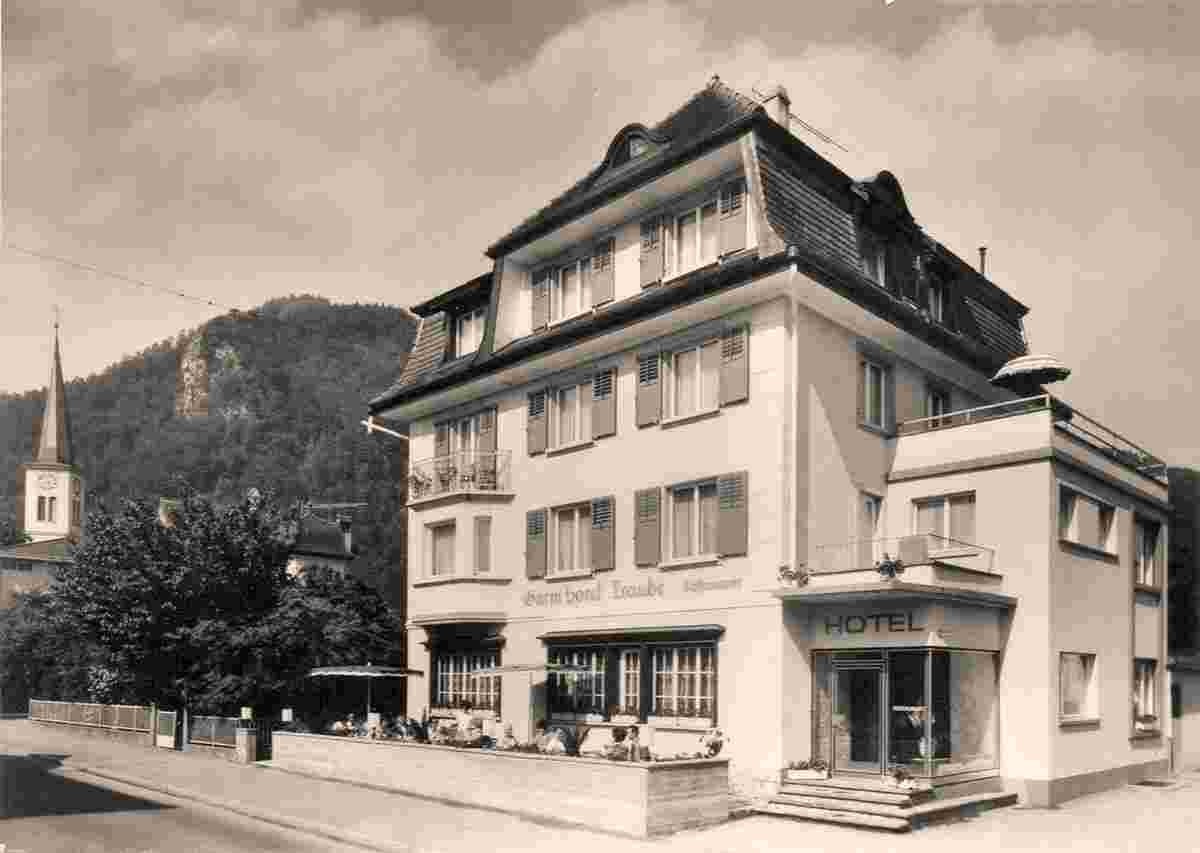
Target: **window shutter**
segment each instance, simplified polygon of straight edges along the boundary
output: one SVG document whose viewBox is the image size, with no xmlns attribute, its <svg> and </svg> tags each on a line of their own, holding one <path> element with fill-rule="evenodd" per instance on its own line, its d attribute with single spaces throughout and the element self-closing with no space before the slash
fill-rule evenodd
<svg viewBox="0 0 1200 853">
<path fill-rule="evenodd" d="M 649 355 L 639 356 L 637 386 L 635 402 L 637 426 L 641 427 L 659 423 L 661 419 L 662 401 L 660 374 L 660 357 L 657 352 Z"/>
<path fill-rule="evenodd" d="M 748 550 L 748 472 L 743 471 L 720 476 L 717 483 L 718 499 L 718 524 L 717 539 L 718 551 L 722 556 L 745 555 Z"/>
<path fill-rule="evenodd" d="M 527 579 L 537 579 L 544 578 L 546 574 L 547 558 L 547 509 L 539 509 L 527 512 L 526 573 Z"/>
<path fill-rule="evenodd" d="M 491 516 L 480 516 L 475 518 L 475 570 L 480 573 L 490 572 L 491 566 Z"/>
<path fill-rule="evenodd" d="M 592 384 L 591 416 L 592 438 L 594 439 L 617 434 L 615 385 L 616 381 L 616 370 L 610 369 L 597 374 L 593 377 Z"/>
<path fill-rule="evenodd" d="M 477 488 L 484 490 L 493 490 L 498 488 L 497 474 L 498 470 L 496 457 L 498 413 L 497 408 L 493 407 L 479 413 L 478 456 L 474 461 L 477 475 Z"/>
<path fill-rule="evenodd" d="M 435 457 L 444 457 L 450 455 L 450 441 L 449 424 L 443 423 L 435 426 Z"/>
<path fill-rule="evenodd" d="M 661 497 L 659 488 L 637 490 L 635 497 L 635 565 L 655 565 L 661 560 L 661 533 L 660 510 Z"/>
<path fill-rule="evenodd" d="M 527 431 L 527 450 L 530 455 L 544 452 L 547 446 L 548 430 L 548 422 L 546 408 L 546 400 L 547 392 L 543 390 L 529 395 L 528 400 Z"/>
<path fill-rule="evenodd" d="M 857 422 L 860 424 L 866 424 L 866 361 L 860 358 L 857 363 Z"/>
<path fill-rule="evenodd" d="M 896 429 L 896 400 L 895 373 L 893 368 L 889 366 L 884 369 L 884 407 L 885 415 L 884 422 L 888 433 L 894 433 Z"/>
<path fill-rule="evenodd" d="M 497 420 L 497 409 L 493 407 L 485 410 L 479 414 L 478 450 L 482 452 L 494 452 L 497 448 L 497 436 L 496 432 Z"/>
<path fill-rule="evenodd" d="M 641 249 L 640 256 L 641 272 L 640 283 L 643 288 L 656 283 L 662 279 L 664 262 L 661 222 L 657 217 L 641 223 Z"/>
<path fill-rule="evenodd" d="M 745 326 L 725 331 L 722 338 L 720 352 L 720 402 L 722 406 L 748 399 L 748 331 Z"/>
<path fill-rule="evenodd" d="M 591 288 L 593 305 L 597 306 L 614 299 L 615 291 L 614 256 L 615 239 L 609 238 L 597 246 L 591 260 Z"/>
<path fill-rule="evenodd" d="M 746 236 L 747 226 L 745 196 L 745 180 L 740 178 L 726 184 L 721 188 L 719 201 L 720 213 L 720 254 L 724 256 L 746 248 Z"/>
<path fill-rule="evenodd" d="M 535 331 L 547 327 L 549 319 L 549 295 L 550 281 L 552 274 L 548 269 L 534 273 L 531 290 L 531 307 L 532 311 L 531 322 L 531 330 Z"/>
<path fill-rule="evenodd" d="M 614 523 L 615 505 L 615 498 L 611 496 L 591 500 L 591 547 L 592 569 L 598 571 L 615 569 L 615 527 Z"/>
</svg>

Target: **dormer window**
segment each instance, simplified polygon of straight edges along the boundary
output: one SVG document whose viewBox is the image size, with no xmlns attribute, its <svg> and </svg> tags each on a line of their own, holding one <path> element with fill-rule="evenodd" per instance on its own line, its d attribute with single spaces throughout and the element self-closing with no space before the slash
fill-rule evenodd
<svg viewBox="0 0 1200 853">
<path fill-rule="evenodd" d="M 944 287 L 940 284 L 935 282 L 931 282 L 927 289 L 927 306 L 931 319 L 936 322 L 941 323 L 945 323 L 945 292 Z"/>
<path fill-rule="evenodd" d="M 860 239 L 864 273 L 867 277 L 881 288 L 887 288 L 887 270 L 885 244 L 873 234 L 864 233 Z"/>
<path fill-rule="evenodd" d="M 636 158 L 647 152 L 650 148 L 649 144 L 645 139 L 638 137 L 631 137 L 628 143 L 628 151 L 630 159 Z"/>
<path fill-rule="evenodd" d="M 486 315 L 486 308 L 482 307 L 459 315 L 455 321 L 454 339 L 456 357 L 466 355 L 477 351 L 481 343 Z"/>
</svg>

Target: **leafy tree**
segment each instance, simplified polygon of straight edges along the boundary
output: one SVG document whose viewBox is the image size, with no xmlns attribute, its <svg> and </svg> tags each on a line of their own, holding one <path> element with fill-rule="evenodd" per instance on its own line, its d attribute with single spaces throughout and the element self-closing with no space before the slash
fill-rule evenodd
<svg viewBox="0 0 1200 853">
<path fill-rule="evenodd" d="M 26 531 L 18 529 L 14 520 L 9 518 L 0 517 L 0 548 L 21 544 L 31 541 L 30 537 Z"/>
<path fill-rule="evenodd" d="M 107 701 L 115 697 L 108 691 L 93 690 L 102 660 L 100 649 L 80 636 L 70 616 L 62 610 L 61 603 L 50 593 L 43 591 L 18 595 L 15 606 L 0 612 L 0 684 L 3 692 L 5 711 L 23 709 L 28 698 L 51 697 L 69 701 Z"/>
</svg>

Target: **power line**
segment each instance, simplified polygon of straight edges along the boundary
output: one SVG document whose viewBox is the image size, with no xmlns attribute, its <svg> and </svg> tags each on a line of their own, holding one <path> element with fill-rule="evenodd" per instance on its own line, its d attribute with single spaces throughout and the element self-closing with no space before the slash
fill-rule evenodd
<svg viewBox="0 0 1200 853">
<path fill-rule="evenodd" d="M 17 245 L 5 240 L 4 246 L 13 251 L 44 260 L 60 264 L 138 286 L 143 288 L 168 294 L 183 299 L 212 307 L 223 308 L 230 310 L 240 310 L 235 306 L 225 305 L 214 300 L 196 296 L 164 286 L 158 285 L 120 273 L 48 253 L 41 252 Z"/>
<path fill-rule="evenodd" d="M 852 153 L 849 149 L 830 136 L 804 120 L 789 110 L 788 113 L 789 117 L 815 136 L 828 144 L 832 145 L 846 153 Z M 752 87 L 752 91 L 758 98 L 761 104 L 771 97 L 759 91 L 756 87 Z"/>
</svg>

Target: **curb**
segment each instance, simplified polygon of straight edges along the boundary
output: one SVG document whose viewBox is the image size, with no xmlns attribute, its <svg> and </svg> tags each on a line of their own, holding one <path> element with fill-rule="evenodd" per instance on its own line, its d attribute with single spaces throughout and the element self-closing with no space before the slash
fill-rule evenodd
<svg viewBox="0 0 1200 853">
<path fill-rule="evenodd" d="M 419 849 L 407 844 L 394 844 L 356 834 L 334 826 L 286 816 L 253 808 L 230 801 L 199 794 L 159 783 L 153 783 L 109 771 L 80 766 L 62 768 L 67 772 L 77 772 L 185 800 L 193 801 L 276 826 L 382 853 L 418 853 Z"/>
</svg>

